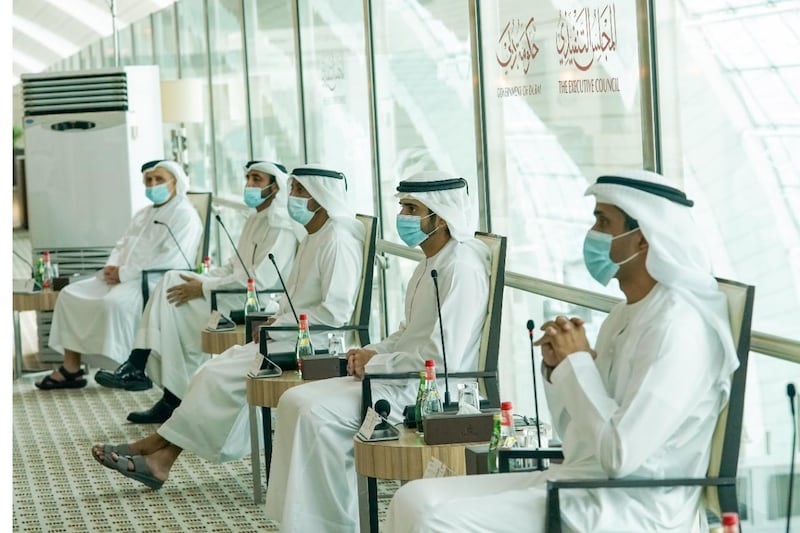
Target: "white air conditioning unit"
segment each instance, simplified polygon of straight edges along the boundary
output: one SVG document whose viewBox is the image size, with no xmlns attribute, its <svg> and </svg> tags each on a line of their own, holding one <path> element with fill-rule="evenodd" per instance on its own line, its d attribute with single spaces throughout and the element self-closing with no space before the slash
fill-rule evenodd
<svg viewBox="0 0 800 533">
<path fill-rule="evenodd" d="M 69 71 L 22 75 L 22 88 L 24 113 L 28 218 L 33 260 L 45 250 L 50 250 L 52 262 L 58 263 L 61 276 L 101 269 L 112 248 L 125 232 L 135 212 L 149 203 L 145 196 L 140 169 L 143 162 L 163 158 L 160 83 L 158 66 L 147 65 L 82 71 Z M 45 362 L 58 362 L 63 357 L 48 347 L 48 342 L 52 311 L 38 312 L 39 358 Z"/>
<path fill-rule="evenodd" d="M 82 71 L 73 71 L 22 75 L 26 155 L 27 202 L 31 243 L 34 253 L 41 250 L 85 250 L 110 249 L 123 234 L 135 212 L 146 205 L 140 167 L 146 161 L 163 158 L 159 67 L 150 65 Z"/>
</svg>

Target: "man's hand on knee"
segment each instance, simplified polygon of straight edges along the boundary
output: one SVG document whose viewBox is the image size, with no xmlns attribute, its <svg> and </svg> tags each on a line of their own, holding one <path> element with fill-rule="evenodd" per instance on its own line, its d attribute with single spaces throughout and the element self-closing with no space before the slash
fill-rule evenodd
<svg viewBox="0 0 800 533">
<path fill-rule="evenodd" d="M 119 271 L 119 266 L 109 265 L 103 268 L 103 276 L 105 282 L 111 285 L 120 284 Z"/>
<path fill-rule="evenodd" d="M 167 298 L 170 303 L 177 306 L 194 299 L 203 297 L 202 282 L 200 279 L 194 277 L 181 274 L 181 278 L 185 281 L 185 283 L 171 287 L 167 289 Z"/>
</svg>

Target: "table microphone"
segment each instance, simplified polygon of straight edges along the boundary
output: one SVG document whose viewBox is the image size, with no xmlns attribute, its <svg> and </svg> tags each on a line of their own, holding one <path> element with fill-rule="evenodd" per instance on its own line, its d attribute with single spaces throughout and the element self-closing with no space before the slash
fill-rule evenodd
<svg viewBox="0 0 800 533">
<path fill-rule="evenodd" d="M 237 247 L 234 242 L 232 238 L 224 224 L 219 214 L 215 214 L 216 221 L 217 221 L 224 231 L 244 271 L 248 279 L 253 277 L 249 272 L 242 259 Z"/>
<path fill-rule="evenodd" d="M 285 295 L 294 316 L 299 325 L 299 320 L 294 307 L 292 303 L 291 298 L 288 292 L 280 271 L 277 265 L 273 254 L 269 252 L 268 257 L 270 261 L 271 261 L 275 268 L 281 284 Z"/>
<path fill-rule="evenodd" d="M 529 334 L 531 357 L 533 372 L 534 397 L 536 421 L 537 439 L 538 446 L 541 450 L 540 420 L 539 415 L 537 385 L 537 369 L 533 344 L 533 333 L 535 325 L 533 319 L 528 319 L 526 326 Z"/>
<path fill-rule="evenodd" d="M 158 220 L 154 220 L 153 223 L 155 224 L 162 225 L 166 228 L 186 263 L 189 270 L 194 270 L 191 264 L 188 260 L 181 247 L 177 239 L 171 229 L 169 225 L 165 223 Z"/>
<path fill-rule="evenodd" d="M 786 532 L 789 533 L 790 529 L 790 524 L 792 512 L 793 494 L 794 475 L 795 451 L 797 446 L 796 442 L 797 436 L 797 425 L 795 407 L 795 401 L 796 389 L 794 383 L 788 383 L 786 390 L 789 398 L 793 432 L 791 454 L 790 471 L 788 485 L 788 490 L 786 524 Z"/>
<path fill-rule="evenodd" d="M 389 402 L 384 399 L 376 400 L 374 409 L 381 418 L 381 422 L 374 429 L 384 429 L 390 426 L 388 422 L 388 417 L 391 411 L 391 407 Z"/>
<path fill-rule="evenodd" d="M 41 288 L 39 283 L 36 280 L 35 269 L 32 263 L 27 259 L 16 251 L 12 249 L 12 253 L 20 259 L 27 265 L 31 268 L 31 276 L 34 282 L 34 286 Z"/>
<path fill-rule="evenodd" d="M 437 310 L 440 327 L 444 371 L 445 387 L 445 394 L 444 403 L 445 409 L 450 403 L 449 379 L 444 337 L 439 294 L 438 279 L 438 273 L 436 269 L 431 270 L 431 275 L 435 288 Z"/>
</svg>

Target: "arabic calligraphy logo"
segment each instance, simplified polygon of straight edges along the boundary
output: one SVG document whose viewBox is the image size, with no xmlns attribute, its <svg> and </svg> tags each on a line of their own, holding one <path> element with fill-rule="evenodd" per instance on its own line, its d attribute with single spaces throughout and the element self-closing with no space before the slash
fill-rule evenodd
<svg viewBox="0 0 800 533">
<path fill-rule="evenodd" d="M 323 85 L 331 92 L 335 91 L 338 81 L 344 79 L 344 71 L 342 58 L 338 56 L 331 56 L 321 61 L 320 68 L 320 74 Z"/>
<path fill-rule="evenodd" d="M 533 16 L 525 24 L 519 19 L 513 19 L 508 22 L 501 33 L 498 40 L 496 58 L 499 64 L 504 70 L 505 75 L 511 70 L 521 69 L 527 74 L 533 61 L 539 53 L 539 48 L 534 41 L 536 29 Z"/>
<path fill-rule="evenodd" d="M 594 9 L 586 8 L 559 11 L 559 27 L 556 36 L 556 46 L 561 65 L 567 65 L 574 64 L 580 71 L 588 71 L 595 61 L 608 60 L 608 53 L 616 51 L 617 45 L 615 6 L 613 3 Z"/>
</svg>

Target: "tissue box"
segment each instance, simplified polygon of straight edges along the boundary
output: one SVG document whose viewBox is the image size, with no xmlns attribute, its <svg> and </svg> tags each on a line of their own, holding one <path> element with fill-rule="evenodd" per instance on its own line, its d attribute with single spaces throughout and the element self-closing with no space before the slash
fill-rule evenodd
<svg viewBox="0 0 800 533">
<path fill-rule="evenodd" d="M 487 442 L 491 439 L 493 428 L 493 412 L 465 414 L 438 413 L 425 417 L 423 422 L 425 443 L 430 445 Z"/>
<path fill-rule="evenodd" d="M 347 357 L 315 357 L 302 359 L 302 376 L 303 380 L 314 380 L 346 376 L 347 374 Z"/>
</svg>

